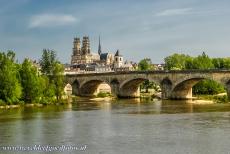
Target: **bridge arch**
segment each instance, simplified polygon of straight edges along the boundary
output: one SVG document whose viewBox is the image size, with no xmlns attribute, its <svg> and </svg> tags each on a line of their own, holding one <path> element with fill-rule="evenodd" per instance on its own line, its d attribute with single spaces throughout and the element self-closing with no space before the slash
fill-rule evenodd
<svg viewBox="0 0 230 154">
<path fill-rule="evenodd" d="M 171 96 L 170 98 L 175 99 L 188 99 L 192 98 L 192 90 L 193 86 L 197 84 L 199 82 L 203 80 L 208 80 L 213 81 L 219 84 L 224 86 L 226 89 L 226 85 L 222 82 L 221 81 L 221 80 L 216 79 L 216 80 L 210 77 L 196 77 L 192 78 L 188 78 L 178 83 L 178 81 L 172 89 Z"/>
<path fill-rule="evenodd" d="M 88 80 L 82 83 L 79 90 L 80 90 L 80 95 L 83 96 L 93 96 L 97 94 L 97 90 L 98 86 L 104 83 L 104 84 L 109 86 L 110 87 L 110 91 L 111 93 L 111 88 L 110 83 L 104 80 L 96 79 L 91 79 L 93 80 Z"/>
<path fill-rule="evenodd" d="M 144 78 L 138 77 L 136 78 L 128 79 L 124 81 L 120 84 L 119 91 L 119 97 L 139 97 L 140 95 L 140 84 L 143 83 L 143 82 L 148 80 L 148 78 Z"/>
</svg>

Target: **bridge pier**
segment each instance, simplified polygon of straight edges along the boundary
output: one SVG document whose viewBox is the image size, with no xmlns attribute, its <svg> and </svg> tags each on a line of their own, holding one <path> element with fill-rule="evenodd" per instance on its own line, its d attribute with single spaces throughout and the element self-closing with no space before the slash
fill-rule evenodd
<svg viewBox="0 0 230 154">
<path fill-rule="evenodd" d="M 228 95 L 228 100 L 230 100 L 230 80 L 226 85 L 227 97 Z"/>
<path fill-rule="evenodd" d="M 74 82 L 71 86 L 72 86 L 72 95 L 79 96 L 80 94 L 79 83 L 78 82 Z"/>
<path fill-rule="evenodd" d="M 161 98 L 164 99 L 170 99 L 171 97 L 172 86 L 172 82 L 167 78 L 165 78 L 164 80 L 163 78 L 163 82 L 162 80 L 160 87 L 161 85 Z"/>
<path fill-rule="evenodd" d="M 180 91 L 173 91 L 171 94 L 170 98 L 173 99 L 192 99 L 192 88 L 188 88 L 190 89 L 180 89 Z"/>
<path fill-rule="evenodd" d="M 111 86 L 111 95 L 114 97 L 118 97 L 119 89 L 119 84 L 111 84 L 110 88 Z"/>
<path fill-rule="evenodd" d="M 135 98 L 140 97 L 140 87 L 137 87 L 137 88 L 129 90 L 127 89 L 122 89 L 118 92 L 117 96 L 121 98 Z"/>
</svg>

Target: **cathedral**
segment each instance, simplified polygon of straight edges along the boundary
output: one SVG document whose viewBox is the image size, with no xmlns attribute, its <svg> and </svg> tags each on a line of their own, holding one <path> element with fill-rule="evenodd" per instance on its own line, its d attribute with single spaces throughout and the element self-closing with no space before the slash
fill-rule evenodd
<svg viewBox="0 0 230 154">
<path fill-rule="evenodd" d="M 108 67 L 112 70 L 116 69 L 117 68 L 121 68 L 123 65 L 123 57 L 120 53 L 118 49 L 115 54 L 109 53 L 103 53 L 101 47 L 100 36 L 99 38 L 98 53 L 96 54 L 91 53 L 90 45 L 90 41 L 88 36 L 84 36 L 82 40 L 82 46 L 80 38 L 74 38 L 73 47 L 73 52 L 71 58 L 71 64 L 73 67 L 74 68 L 78 68 L 83 65 L 87 65 L 88 67 L 92 66 L 103 67 Z"/>
</svg>

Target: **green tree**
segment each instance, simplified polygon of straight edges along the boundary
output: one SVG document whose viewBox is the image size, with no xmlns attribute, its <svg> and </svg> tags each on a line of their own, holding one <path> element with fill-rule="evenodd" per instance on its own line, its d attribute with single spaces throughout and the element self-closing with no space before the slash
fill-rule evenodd
<svg viewBox="0 0 230 154">
<path fill-rule="evenodd" d="M 211 95 L 225 92 L 224 86 L 212 80 L 203 80 L 199 82 L 194 86 L 193 87 L 193 94 L 206 94 Z"/>
<path fill-rule="evenodd" d="M 50 95 L 56 96 L 57 101 L 58 100 L 61 99 L 62 93 L 63 95 L 64 85 L 64 75 L 63 77 L 64 72 L 64 68 L 62 64 L 57 60 L 56 53 L 55 51 L 47 49 L 44 49 L 43 52 L 41 60 L 40 59 L 41 70 L 44 75 L 47 75 L 48 79 L 49 79 L 47 85 L 49 88 L 48 90 L 47 88 L 47 93 L 45 93 L 45 95 L 49 95 L 49 97 L 51 97 Z"/>
<path fill-rule="evenodd" d="M 29 59 L 25 59 L 23 63 L 22 64 L 20 71 L 20 76 L 22 88 L 23 95 L 22 95 L 23 100 L 27 103 L 30 103 L 34 101 L 38 101 L 42 96 L 42 92 L 41 81 L 39 78 L 38 73 L 36 67 L 32 65 L 31 61 Z"/>
<path fill-rule="evenodd" d="M 178 54 L 176 53 L 172 55 L 167 57 L 164 59 L 165 63 L 165 69 L 168 70 L 182 70 L 186 69 L 186 61 L 187 63 L 190 59 L 191 62 L 192 58 L 190 56 L 182 54 Z"/>
<path fill-rule="evenodd" d="M 143 71 L 152 70 L 155 68 L 153 67 L 151 59 L 147 58 L 144 59 L 142 59 L 138 64 L 138 69 Z M 145 92 L 148 93 L 149 89 L 149 88 L 153 88 L 155 87 L 155 83 L 151 82 L 148 80 L 147 80 L 143 82 L 140 87 L 141 89 L 145 89 Z"/>
<path fill-rule="evenodd" d="M 19 100 L 21 96 L 21 86 L 19 80 L 19 73 L 17 69 L 18 66 L 17 65 L 15 62 L 15 53 L 11 51 L 6 52 L 8 53 L 1 52 L 0 55 L 0 99 L 10 104 L 14 103 L 18 103 Z"/>
<path fill-rule="evenodd" d="M 40 61 L 41 68 L 41 72 L 46 75 L 51 75 L 53 72 L 54 66 L 57 61 L 56 52 L 52 50 L 47 49 L 43 49 L 43 52 L 42 57 Z"/>
<path fill-rule="evenodd" d="M 143 59 L 138 63 L 138 69 L 141 70 L 152 70 L 153 69 L 153 65 L 152 64 L 151 59 L 147 58 Z"/>
<path fill-rule="evenodd" d="M 193 61 L 192 68 L 195 69 L 210 69 L 214 68 L 214 66 L 212 62 L 212 59 L 207 55 L 206 54 L 204 51 L 201 56 L 200 54 L 199 56 L 194 58 Z"/>
<path fill-rule="evenodd" d="M 63 95 L 64 89 L 64 75 L 63 77 L 64 70 L 64 66 L 58 62 L 57 61 L 54 65 L 53 75 L 51 76 L 53 76 L 53 80 L 52 80 L 54 84 L 55 88 L 55 95 L 57 100 L 60 100 L 62 95 Z"/>
<path fill-rule="evenodd" d="M 225 67 L 224 64 L 224 59 L 222 58 L 213 58 L 212 61 L 213 64 L 216 69 L 223 69 Z"/>
<path fill-rule="evenodd" d="M 222 59 L 224 60 L 224 68 L 226 69 L 230 69 L 230 58 L 226 58 Z"/>
<path fill-rule="evenodd" d="M 41 102 L 41 103 L 48 104 L 52 102 L 53 102 L 54 99 L 53 99 L 55 96 L 55 87 L 53 83 L 49 81 L 51 80 L 45 75 L 43 75 L 42 77 L 41 75 L 40 81 L 41 85 L 43 88 L 43 96 Z"/>
</svg>

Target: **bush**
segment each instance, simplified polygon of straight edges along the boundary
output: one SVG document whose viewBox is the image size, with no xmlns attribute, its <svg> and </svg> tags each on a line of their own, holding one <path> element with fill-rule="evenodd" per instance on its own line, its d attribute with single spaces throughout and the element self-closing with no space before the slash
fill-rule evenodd
<svg viewBox="0 0 230 154">
<path fill-rule="evenodd" d="M 2 100 L 0 98 L 0 106 L 5 106 L 7 104 Z"/>
<path fill-rule="evenodd" d="M 97 97 L 102 97 L 102 98 L 111 96 L 110 93 L 106 92 L 107 93 L 103 92 L 99 92 L 97 95 Z"/>
<path fill-rule="evenodd" d="M 230 102 L 227 95 L 220 96 L 216 95 L 215 96 L 211 95 L 198 95 L 197 97 L 200 99 L 211 100 L 217 103 L 229 103 Z"/>
<path fill-rule="evenodd" d="M 204 94 L 211 95 L 225 92 L 225 90 L 223 86 L 216 82 L 211 80 L 205 80 L 201 81 L 194 86 L 193 89 L 193 94 L 202 94 L 202 95 Z"/>
<path fill-rule="evenodd" d="M 228 103 L 229 101 L 228 96 L 226 95 L 222 96 L 214 96 L 214 99 L 216 103 Z"/>
</svg>

